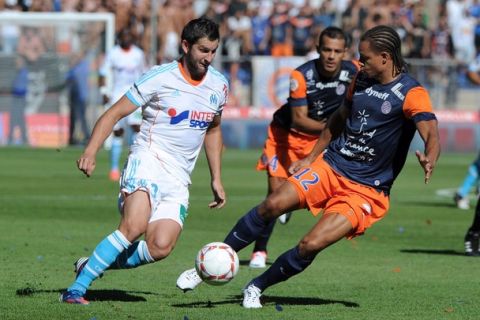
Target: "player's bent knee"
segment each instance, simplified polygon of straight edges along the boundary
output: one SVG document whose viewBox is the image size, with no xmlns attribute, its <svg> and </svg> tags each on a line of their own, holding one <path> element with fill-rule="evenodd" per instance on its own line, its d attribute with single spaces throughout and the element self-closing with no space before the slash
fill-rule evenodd
<svg viewBox="0 0 480 320">
<path fill-rule="evenodd" d="M 299 245 L 299 249 L 302 256 L 310 256 L 315 255 L 333 243 L 327 240 L 329 239 L 325 238 L 318 239 L 311 237 L 305 237 L 300 241 Z"/>
<path fill-rule="evenodd" d="M 269 220 L 273 219 L 277 216 L 281 214 L 281 209 L 282 209 L 279 205 L 278 201 L 277 201 L 272 197 L 268 196 L 264 201 L 261 206 L 262 207 L 259 211 L 260 215 L 266 219 Z"/>
<path fill-rule="evenodd" d="M 169 256 L 169 254 L 173 251 L 174 247 L 174 245 L 167 243 L 163 241 L 152 240 L 147 242 L 147 246 L 149 250 L 150 254 L 155 260 L 156 261 L 161 260 Z"/>
</svg>

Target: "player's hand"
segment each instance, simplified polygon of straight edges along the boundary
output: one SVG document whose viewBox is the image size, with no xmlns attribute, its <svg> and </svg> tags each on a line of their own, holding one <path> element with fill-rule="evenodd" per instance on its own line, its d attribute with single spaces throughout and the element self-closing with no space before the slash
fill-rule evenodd
<svg viewBox="0 0 480 320">
<path fill-rule="evenodd" d="M 222 208 L 226 203 L 226 197 L 225 192 L 223 186 L 221 182 L 213 181 L 212 182 L 211 186 L 214 197 L 213 201 L 209 203 L 209 208 Z"/>
<path fill-rule="evenodd" d="M 415 153 L 420 164 L 424 170 L 425 174 L 425 178 L 424 179 L 426 185 L 429 181 L 433 172 L 434 166 L 434 165 L 428 157 L 423 153 L 417 150 L 416 153 Z"/>
<path fill-rule="evenodd" d="M 94 170 L 96 165 L 96 160 L 94 155 L 89 155 L 85 153 L 83 153 L 77 161 L 77 165 L 78 169 L 82 171 L 87 177 L 90 177 Z"/>
<path fill-rule="evenodd" d="M 288 170 L 290 174 L 293 174 L 303 167 L 309 166 L 310 165 L 312 161 L 307 157 L 306 158 L 293 162 L 290 166 Z"/>
</svg>

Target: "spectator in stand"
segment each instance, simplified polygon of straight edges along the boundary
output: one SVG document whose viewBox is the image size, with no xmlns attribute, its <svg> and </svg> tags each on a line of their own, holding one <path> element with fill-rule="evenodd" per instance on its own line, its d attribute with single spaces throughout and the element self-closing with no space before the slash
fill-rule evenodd
<svg viewBox="0 0 480 320">
<path fill-rule="evenodd" d="M 271 56 L 293 56 L 292 32 L 293 32 L 288 12 L 289 8 L 287 3 L 279 2 L 274 5 L 274 11 L 270 17 L 269 22 L 269 27 L 266 35 L 267 39 L 269 39 L 271 47 Z"/>
<path fill-rule="evenodd" d="M 315 47 L 314 40 L 311 36 L 312 32 L 314 28 L 314 21 L 313 8 L 308 4 L 303 5 L 298 14 L 290 18 L 290 22 L 293 28 L 292 36 L 293 46 L 293 54 L 296 56 L 305 56 L 311 49 Z"/>
<path fill-rule="evenodd" d="M 250 2 L 248 5 L 248 12 L 251 19 L 251 35 L 250 37 L 252 42 L 251 47 L 251 55 L 270 55 L 270 49 L 268 40 L 267 36 L 267 32 L 269 21 L 270 11 L 262 10 L 261 5 L 255 2 Z"/>
<path fill-rule="evenodd" d="M 0 26 L 0 43 L 1 51 L 6 54 L 11 54 L 15 53 L 17 46 L 18 41 L 20 34 L 20 29 L 18 25 L 12 24 L 4 24 Z M 15 0 L 7 0 L 4 5 L 3 12 L 20 12 L 20 7 Z"/>
<path fill-rule="evenodd" d="M 167 0 L 159 9 L 159 22 L 157 26 L 157 32 L 159 39 L 159 46 L 157 59 L 158 63 L 167 63 L 179 58 L 181 49 L 180 42 L 181 31 L 186 23 L 194 18 L 194 12 L 190 2 L 189 1 L 183 0 Z"/>
<path fill-rule="evenodd" d="M 476 23 L 474 35 L 474 41 L 477 52 L 479 51 L 480 47 L 480 0 L 474 0 L 472 4 L 469 9 L 471 16 L 475 18 L 476 19 Z"/>
<path fill-rule="evenodd" d="M 447 17 L 444 15 L 439 17 L 438 24 L 436 28 L 432 31 L 431 42 L 431 56 L 437 66 L 438 67 L 433 68 L 431 76 L 433 81 L 438 85 L 434 86 L 434 90 L 440 90 L 442 91 L 440 95 L 445 94 L 445 104 L 448 106 L 454 106 L 457 100 L 456 94 L 458 85 L 457 81 L 455 68 L 453 64 L 454 52 L 451 34 L 448 26 Z M 436 94 L 432 93 L 432 97 L 436 97 Z M 438 102 L 433 104 L 439 105 L 441 103 Z"/>
<path fill-rule="evenodd" d="M 370 29 L 376 26 L 381 25 L 392 25 L 392 17 L 391 12 L 393 12 L 393 8 L 389 6 L 388 1 L 386 0 L 374 0 L 371 5 L 368 11 L 368 15 L 365 20 L 364 30 Z"/>
<path fill-rule="evenodd" d="M 327 0 L 322 2 L 321 6 L 316 10 L 314 10 L 314 15 L 315 25 L 320 25 L 324 27 L 328 27 L 333 25 L 335 20 L 335 13 L 334 8 L 331 1 Z"/>
<path fill-rule="evenodd" d="M 230 15 L 227 19 L 227 33 L 225 37 L 224 45 L 227 53 L 229 66 L 230 66 L 230 81 L 232 85 L 237 79 L 237 75 L 241 58 L 243 56 L 249 53 L 251 49 L 251 36 L 252 26 L 250 17 L 246 13 L 247 7 L 247 3 L 240 1 L 234 1 L 230 7 L 231 9 Z"/>
<path fill-rule="evenodd" d="M 461 65 L 466 66 L 475 58 L 474 31 L 476 25 L 476 21 L 470 14 L 465 0 L 448 0 L 446 4 L 449 27 L 451 31 L 455 53 L 455 58 Z"/>
</svg>

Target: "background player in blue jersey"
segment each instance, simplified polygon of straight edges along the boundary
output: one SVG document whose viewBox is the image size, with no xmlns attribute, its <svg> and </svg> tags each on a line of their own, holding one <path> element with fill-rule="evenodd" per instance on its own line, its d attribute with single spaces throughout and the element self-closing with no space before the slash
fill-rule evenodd
<svg viewBox="0 0 480 320">
<path fill-rule="evenodd" d="M 469 166 L 466 174 L 464 179 L 454 195 L 454 199 L 456 206 L 460 209 L 466 210 L 470 209 L 470 202 L 469 195 L 473 188 L 474 188 L 478 197 L 480 187 L 480 183 L 479 179 L 480 175 L 480 151 L 477 156 L 473 162 Z M 478 54 L 475 60 L 470 63 L 468 67 L 468 77 L 475 85 L 480 85 L 480 54 Z"/>
<path fill-rule="evenodd" d="M 358 70 L 358 63 L 343 60 L 347 47 L 347 37 L 341 28 L 334 27 L 328 27 L 320 33 L 317 49 L 319 57 L 302 64 L 291 73 L 290 80 L 290 88 L 288 101 L 274 113 L 273 119 L 268 129 L 268 135 L 262 155 L 257 164 L 257 170 L 267 170 L 268 180 L 268 194 L 272 193 L 289 177 L 288 168 L 294 162 L 307 156 L 312 149 L 319 135 L 325 127 L 327 118 L 341 105 L 351 81 Z M 265 268 L 267 259 L 267 244 L 274 227 L 276 220 L 273 220 L 255 243 L 249 266 L 255 268 Z M 291 213 L 286 213 L 277 220 L 284 224 L 289 220 Z"/>
<path fill-rule="evenodd" d="M 389 207 L 389 195 L 392 184 L 404 165 L 411 141 L 417 129 L 426 146 L 424 152 L 416 151 L 417 158 L 424 171 L 424 182 L 428 183 L 440 153 L 438 128 L 427 91 L 405 71 L 405 63 L 401 55 L 401 41 L 395 30 L 387 26 L 377 26 L 365 32 L 360 39 L 359 48 L 361 69 L 349 88 L 345 102 L 331 117 L 311 153 L 304 159 L 294 163 L 289 170 L 294 174 L 273 193 L 241 218 L 223 241 L 237 251 L 252 243 L 269 223 L 285 212 L 307 207 L 315 216 L 322 211 L 322 216 L 300 241 L 298 245 L 282 254 L 265 272 L 248 283 L 244 290 L 243 307 L 248 308 L 261 308 L 260 296 L 265 289 L 304 271 L 321 251 L 344 237 L 351 238 L 363 234 L 368 227 L 385 216 Z M 176 282 L 192 289 L 201 282 L 185 271 Z"/>
<path fill-rule="evenodd" d="M 217 51 L 219 43 L 219 28 L 216 23 L 207 19 L 194 19 L 184 27 L 181 37 L 183 55 L 178 61 L 156 66 L 139 78 L 127 92 L 97 120 L 90 140 L 83 153 L 77 161 L 77 167 L 89 177 L 94 171 L 96 154 L 118 121 L 141 107 L 143 116 L 140 131 L 131 149 L 121 177 L 119 200 L 121 219 L 117 230 L 106 236 L 96 247 L 90 257 L 79 259 L 75 264 L 77 279 L 60 297 L 62 302 L 76 304 L 88 304 L 85 295 L 92 282 L 103 274 L 104 270 L 133 268 L 164 259 L 171 253 L 181 232 L 188 213 L 190 177 L 204 141 L 206 155 L 210 173 L 213 200 L 208 207 L 221 208 L 225 203 L 225 194 L 221 178 L 222 135 L 220 126 L 222 109 L 227 102 L 228 86 L 227 79 L 210 65 Z M 145 240 L 137 240 L 143 234 Z"/>
</svg>

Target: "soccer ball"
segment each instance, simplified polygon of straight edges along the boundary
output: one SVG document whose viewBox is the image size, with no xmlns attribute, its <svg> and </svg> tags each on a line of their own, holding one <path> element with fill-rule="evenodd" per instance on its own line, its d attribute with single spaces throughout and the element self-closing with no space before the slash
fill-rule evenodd
<svg viewBox="0 0 480 320">
<path fill-rule="evenodd" d="M 207 283 L 213 285 L 224 285 L 234 278 L 238 271 L 239 267 L 239 260 L 236 252 L 227 244 L 220 242 L 213 242 L 208 244 L 207 244 L 201 248 L 197 255 L 195 263 L 196 270 L 199 276 Z"/>
</svg>

